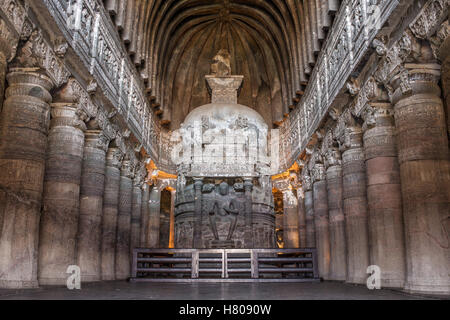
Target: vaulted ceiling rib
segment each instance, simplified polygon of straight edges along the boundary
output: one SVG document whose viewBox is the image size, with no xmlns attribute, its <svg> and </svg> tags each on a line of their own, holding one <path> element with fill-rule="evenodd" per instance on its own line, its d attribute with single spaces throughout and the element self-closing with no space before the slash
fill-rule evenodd
<svg viewBox="0 0 450 320">
<path fill-rule="evenodd" d="M 104 0 L 105 5 L 147 87 L 152 104 L 163 123 L 174 129 L 178 128 L 188 113 L 198 106 L 208 103 L 210 99 L 204 78 L 208 73 L 211 60 L 219 49 L 227 49 L 231 52 L 233 73 L 245 75 L 245 81 L 238 102 L 258 111 L 269 124 L 279 124 L 299 100 L 305 88 L 321 44 L 330 25 L 333 12 L 337 10 L 338 0 L 323 1 L 319 0 Z"/>
</svg>

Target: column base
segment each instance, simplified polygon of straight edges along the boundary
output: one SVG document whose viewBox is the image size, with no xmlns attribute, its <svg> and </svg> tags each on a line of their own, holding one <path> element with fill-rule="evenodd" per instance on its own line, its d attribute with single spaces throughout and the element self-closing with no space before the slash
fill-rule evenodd
<svg viewBox="0 0 450 320">
<path fill-rule="evenodd" d="M 345 275 L 341 276 L 337 275 L 330 275 L 328 280 L 333 281 L 345 282 L 346 281 L 346 277 Z"/>
<path fill-rule="evenodd" d="M 39 288 L 39 284 L 37 280 L 30 281 L 14 280 L 0 280 L 0 288 L 5 289 L 35 289 Z"/>
<path fill-rule="evenodd" d="M 130 278 L 130 275 L 116 275 L 115 278 L 115 280 L 122 280 L 122 281 L 126 280 Z"/>
<path fill-rule="evenodd" d="M 400 289 L 404 288 L 405 283 L 404 280 L 398 279 L 381 279 L 381 287 L 383 288 Z"/>
<path fill-rule="evenodd" d="M 40 278 L 39 280 L 38 278 L 39 285 L 44 286 L 66 286 L 67 284 L 67 279 L 69 278 Z M 68 273 L 68 277 L 70 276 Z"/>
<path fill-rule="evenodd" d="M 102 275 L 102 276 L 101 280 L 104 281 L 111 281 L 116 280 L 116 277 L 113 275 Z"/>
<path fill-rule="evenodd" d="M 101 281 L 99 276 L 97 275 L 81 275 L 81 281 L 82 283 L 91 282 L 97 282 Z"/>
<path fill-rule="evenodd" d="M 406 283 L 403 291 L 408 293 L 415 294 L 440 295 L 445 296 L 450 296 L 450 285 L 425 285 Z"/>
<path fill-rule="evenodd" d="M 349 279 L 345 280 L 345 283 L 351 284 L 355 284 L 366 285 L 367 283 L 367 278 L 358 278 L 354 277 L 356 278 L 347 278 Z"/>
</svg>

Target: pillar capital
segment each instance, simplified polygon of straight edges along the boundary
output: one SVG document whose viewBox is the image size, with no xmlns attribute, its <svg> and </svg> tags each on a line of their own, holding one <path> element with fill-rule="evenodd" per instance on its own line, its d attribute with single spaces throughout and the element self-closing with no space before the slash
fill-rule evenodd
<svg viewBox="0 0 450 320">
<path fill-rule="evenodd" d="M 440 96 L 441 91 L 438 84 L 441 74 L 441 68 L 439 64 L 432 62 L 428 63 L 406 63 L 401 66 L 396 74 L 390 79 L 390 84 L 392 92 L 391 97 L 392 103 L 395 104 L 400 100 L 406 98 L 419 94 L 431 94 L 436 96 Z"/>
<path fill-rule="evenodd" d="M 312 183 L 310 173 L 307 164 L 303 168 L 301 177 L 302 183 L 302 185 L 305 191 L 311 191 L 312 189 Z"/>
<path fill-rule="evenodd" d="M 363 134 L 361 126 L 357 122 L 354 116 L 348 107 L 337 120 L 337 124 L 333 132 L 333 135 L 337 141 L 339 146 L 339 150 L 342 152 L 352 149 L 361 148 L 363 144 L 362 139 L 362 134 Z"/>
<path fill-rule="evenodd" d="M 141 188 L 145 181 L 147 174 L 147 170 L 144 163 L 142 162 L 138 164 L 138 165 L 135 172 L 135 176 L 133 182 L 134 187 L 136 187 Z"/>
<path fill-rule="evenodd" d="M 322 181 L 326 180 L 326 169 L 324 164 L 318 163 L 316 164 L 315 164 L 314 168 L 312 171 L 312 177 L 314 182 Z"/>
<path fill-rule="evenodd" d="M 106 165 L 112 167 L 119 169 L 121 168 L 124 155 L 119 148 L 117 148 L 113 147 L 108 149 L 106 157 Z"/>
<path fill-rule="evenodd" d="M 7 75 L 7 80 L 9 85 L 5 97 L 7 98 L 11 96 L 22 96 L 33 97 L 45 102 L 45 103 L 49 103 L 52 101 L 52 97 L 49 91 L 53 88 L 54 85 L 52 81 L 49 77 L 42 73 L 40 68 L 10 68 L 9 72 Z"/>
<path fill-rule="evenodd" d="M 68 126 L 76 128 L 84 132 L 87 129 L 84 121 L 80 118 L 77 105 L 74 103 L 65 103 L 60 102 L 56 103 L 51 103 L 51 117 L 52 115 L 51 123 L 51 127 L 58 126 Z"/>
<path fill-rule="evenodd" d="M 443 62 L 445 62 L 450 56 L 450 27 L 449 22 L 448 20 L 443 23 L 441 28 L 437 33 L 436 39 L 435 42 L 436 47 L 438 47 L 438 58 Z"/>
<path fill-rule="evenodd" d="M 393 105 L 389 102 L 370 102 L 366 107 L 362 114 L 362 117 L 364 121 L 362 128 L 363 132 L 365 132 L 376 127 L 390 127 L 394 126 L 394 112 Z"/>
<path fill-rule="evenodd" d="M 326 169 L 333 166 L 341 165 L 341 154 L 338 147 L 338 144 L 333 134 L 333 130 L 328 130 L 324 136 L 321 148 L 321 152 L 323 159 L 324 164 Z"/>
<path fill-rule="evenodd" d="M 132 161 L 128 160 L 130 159 L 124 159 L 126 160 L 122 161 L 121 172 L 121 176 L 131 179 L 135 178 L 134 177 L 134 169 Z"/>
<path fill-rule="evenodd" d="M 101 130 L 87 130 L 85 133 L 85 147 L 88 147 L 101 150 L 105 152 L 106 153 L 108 149 L 109 139 L 105 136 Z"/>
</svg>

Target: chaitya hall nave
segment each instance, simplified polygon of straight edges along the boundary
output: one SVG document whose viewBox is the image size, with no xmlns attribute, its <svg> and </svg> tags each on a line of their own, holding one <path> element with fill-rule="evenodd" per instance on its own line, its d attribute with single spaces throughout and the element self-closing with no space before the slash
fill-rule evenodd
<svg viewBox="0 0 450 320">
<path fill-rule="evenodd" d="M 449 0 L 0 0 L 0 289 L 29 289 L 68 286 L 74 274 L 82 284 L 113 282 L 121 286 L 148 283 L 231 283 L 242 282 L 296 285 L 338 286 L 348 284 L 371 289 L 370 285 L 413 295 L 450 298 L 450 176 L 449 153 L 450 111 L 450 51 Z"/>
</svg>

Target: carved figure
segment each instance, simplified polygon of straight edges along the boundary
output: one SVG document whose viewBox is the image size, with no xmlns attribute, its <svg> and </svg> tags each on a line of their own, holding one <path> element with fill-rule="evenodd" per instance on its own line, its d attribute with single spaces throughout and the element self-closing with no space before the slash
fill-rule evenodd
<svg viewBox="0 0 450 320">
<path fill-rule="evenodd" d="M 231 57 L 229 52 L 225 49 L 221 49 L 213 59 L 213 63 L 211 66 L 211 73 L 212 75 L 221 76 L 227 76 L 231 75 Z"/>
<path fill-rule="evenodd" d="M 219 235 L 217 229 L 217 217 L 226 217 L 231 221 L 230 227 L 227 238 L 227 241 L 230 241 L 233 235 L 236 228 L 237 222 L 237 217 L 239 213 L 239 209 L 237 201 L 233 198 L 229 199 L 228 195 L 229 191 L 229 186 L 226 182 L 222 182 L 219 186 L 215 201 L 211 211 L 209 213 L 210 225 L 216 241 L 220 240 Z"/>
</svg>

